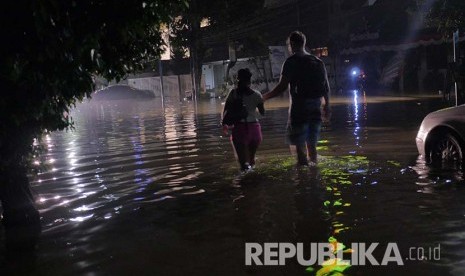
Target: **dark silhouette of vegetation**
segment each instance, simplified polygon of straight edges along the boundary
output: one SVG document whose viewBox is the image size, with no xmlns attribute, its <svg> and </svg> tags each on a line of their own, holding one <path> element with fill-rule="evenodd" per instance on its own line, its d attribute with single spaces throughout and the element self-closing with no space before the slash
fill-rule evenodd
<svg viewBox="0 0 465 276">
<path fill-rule="evenodd" d="M 465 1 L 461 0 L 439 0 L 434 2 L 427 16 L 428 24 L 437 28 L 440 33 L 446 38 L 452 38 L 454 32 L 459 31 L 459 35 L 462 36 L 465 29 Z M 450 62 L 448 66 L 444 88 L 444 97 L 447 102 L 451 102 L 451 93 L 454 89 L 454 82 L 457 82 L 457 96 L 458 104 L 462 104 L 465 98 L 465 61 L 463 57 L 460 53 L 461 50 L 459 45 L 458 50 L 457 59 L 455 62 Z"/>
<path fill-rule="evenodd" d="M 184 0 L 134 0 L 120 1 L 98 0 L 46 0 L 42 1 L 18 0 L 3 3 L 0 19 L 2 31 L 2 43 L 0 47 L 0 81 L 1 87 L 0 112 L 0 199 L 3 210 L 3 223 L 8 229 L 32 224 L 39 225 L 39 217 L 30 191 L 27 170 L 33 151 L 33 139 L 40 137 L 43 133 L 72 127 L 72 120 L 68 114 L 70 108 L 93 92 L 93 78 L 97 76 L 117 80 L 142 68 L 147 61 L 159 58 L 163 44 L 159 26 L 169 22 L 188 5 Z"/>
<path fill-rule="evenodd" d="M 430 25 L 438 28 L 439 31 L 446 37 L 451 37 L 453 32 L 454 32 L 458 29 L 463 31 L 465 28 L 465 1 L 461 0 L 436 0 L 433 4 L 428 14 L 427 18 Z"/>
</svg>

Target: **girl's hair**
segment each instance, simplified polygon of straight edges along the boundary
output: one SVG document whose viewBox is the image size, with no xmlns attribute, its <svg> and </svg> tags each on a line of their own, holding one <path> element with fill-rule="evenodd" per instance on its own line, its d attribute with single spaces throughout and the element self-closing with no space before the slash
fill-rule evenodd
<svg viewBox="0 0 465 276">
<path fill-rule="evenodd" d="M 252 74 L 248 68 L 243 68 L 245 69 L 240 69 L 238 72 L 238 89 L 242 90 L 243 89 L 247 88 L 251 81 Z"/>
</svg>

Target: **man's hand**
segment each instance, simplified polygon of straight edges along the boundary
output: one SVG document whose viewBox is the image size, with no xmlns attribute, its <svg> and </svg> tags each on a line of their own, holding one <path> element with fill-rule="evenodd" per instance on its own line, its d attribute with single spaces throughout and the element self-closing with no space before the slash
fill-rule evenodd
<svg viewBox="0 0 465 276">
<path fill-rule="evenodd" d="M 229 135 L 229 130 L 228 132 L 229 128 L 227 125 L 223 125 L 222 128 L 223 134 L 225 135 Z"/>
<path fill-rule="evenodd" d="M 268 92 L 262 95 L 263 99 L 263 101 L 266 101 L 271 98 L 270 95 L 270 93 Z"/>
<path fill-rule="evenodd" d="M 323 107 L 322 114 L 322 118 L 324 122 L 329 122 L 331 118 L 331 109 L 329 105 L 328 104 L 324 104 Z"/>
</svg>

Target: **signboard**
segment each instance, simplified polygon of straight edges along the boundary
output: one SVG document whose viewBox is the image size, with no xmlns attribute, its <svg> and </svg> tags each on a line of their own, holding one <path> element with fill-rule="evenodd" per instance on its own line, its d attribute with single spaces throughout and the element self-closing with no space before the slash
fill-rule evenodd
<svg viewBox="0 0 465 276">
<path fill-rule="evenodd" d="M 367 33 L 355 34 L 350 34 L 350 41 L 354 42 L 357 41 L 375 40 L 379 38 L 379 34 L 378 32 L 374 32 L 370 33 L 366 32 Z"/>
</svg>

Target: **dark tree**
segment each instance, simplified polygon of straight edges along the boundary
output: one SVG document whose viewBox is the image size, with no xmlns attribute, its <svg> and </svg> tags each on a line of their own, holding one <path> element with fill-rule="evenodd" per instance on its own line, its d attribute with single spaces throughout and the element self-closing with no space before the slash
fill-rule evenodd
<svg viewBox="0 0 465 276">
<path fill-rule="evenodd" d="M 439 31 L 447 37 L 451 37 L 453 32 L 458 29 L 462 31 L 465 29 L 465 1 L 461 0 L 436 0 L 433 4 L 429 12 L 427 17 L 430 25 L 437 27 Z"/>
<path fill-rule="evenodd" d="M 145 62 L 159 57 L 163 43 L 160 32 L 160 27 L 163 22 L 167 23 L 187 5 L 184 0 L 131 0 L 121 1 L 99 0 L 44 0 L 38 1 L 28 0 L 4 1 L 0 14 L 0 24 L 2 31 L 2 42 L 0 46 L 0 91 L 0 199 L 3 209 L 3 223 L 7 228 L 38 223 L 39 217 L 29 187 L 27 174 L 28 162 L 32 149 L 33 140 L 45 132 L 64 129 L 72 126 L 72 119 L 68 116 L 69 108 L 82 99 L 89 96 L 93 89 L 93 76 L 102 76 L 107 79 L 119 79 L 142 68 Z"/>
</svg>

